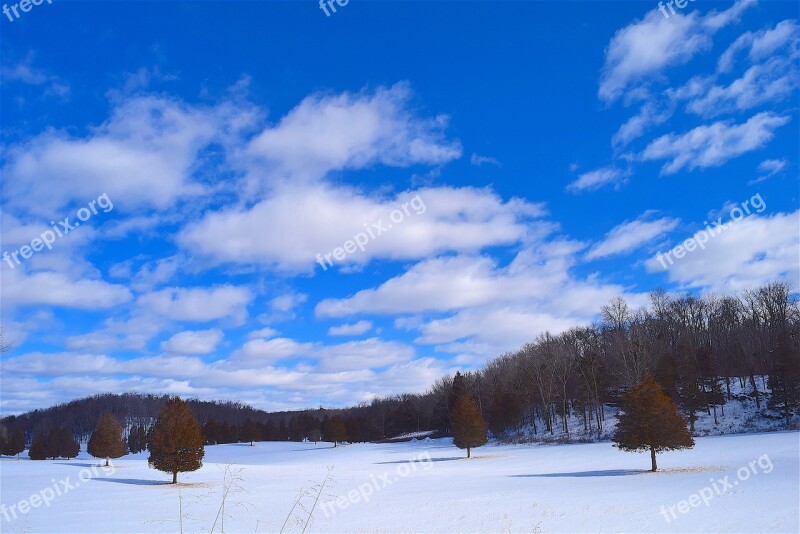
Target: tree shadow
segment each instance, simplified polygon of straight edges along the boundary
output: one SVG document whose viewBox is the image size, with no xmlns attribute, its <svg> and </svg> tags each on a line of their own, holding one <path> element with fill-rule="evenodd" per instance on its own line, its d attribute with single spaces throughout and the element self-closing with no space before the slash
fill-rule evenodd
<svg viewBox="0 0 800 534">
<path fill-rule="evenodd" d="M 424 459 L 420 459 L 414 458 L 407 460 L 388 461 L 382 462 L 375 462 L 375 465 L 392 464 L 419 463 L 437 462 L 452 461 L 466 459 L 466 456 L 460 456 L 456 457 L 434 458 Z"/>
<path fill-rule="evenodd" d="M 110 478 L 95 478 L 91 480 L 93 480 L 110 482 L 124 484 L 133 485 L 156 486 L 168 485 L 172 485 L 172 483 L 168 481 L 145 480 L 141 479 L 132 479 Z"/>
<path fill-rule="evenodd" d="M 325 444 L 327 445 L 321 445 L 313 447 L 302 449 L 294 449 L 289 452 L 303 452 L 308 451 L 323 450 L 333 448 L 335 447 L 333 445 L 329 445 Z M 343 445 L 339 445 L 340 448 Z"/>
<path fill-rule="evenodd" d="M 63 465 L 81 467 L 96 467 L 100 468 L 105 467 L 103 463 L 97 464 L 99 463 L 86 463 L 66 462 L 60 462 L 56 463 L 59 465 Z M 108 469 L 112 468 L 111 467 L 110 465 Z"/>
<path fill-rule="evenodd" d="M 648 470 L 631 470 L 619 469 L 617 470 L 604 470 L 575 472 L 551 473 L 520 475 L 509 475 L 512 477 L 519 477 L 523 478 L 532 477 L 555 478 L 566 477 L 566 478 L 597 477 L 624 476 L 642 474 L 651 472 Z"/>
</svg>

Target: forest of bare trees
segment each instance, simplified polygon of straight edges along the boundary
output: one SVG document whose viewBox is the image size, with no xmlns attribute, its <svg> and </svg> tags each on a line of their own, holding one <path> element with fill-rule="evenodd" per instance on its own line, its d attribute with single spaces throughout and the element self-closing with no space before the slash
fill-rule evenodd
<svg viewBox="0 0 800 534">
<path fill-rule="evenodd" d="M 624 390 L 652 374 L 689 420 L 691 431 L 700 412 L 716 419 L 737 391 L 753 401 L 758 410 L 790 427 L 800 405 L 800 311 L 797 299 L 787 284 L 778 282 L 732 296 L 671 296 L 661 290 L 651 294 L 649 307 L 636 310 L 619 298 L 602 307 L 598 323 L 574 328 L 559 334 L 545 333 L 516 351 L 497 357 L 479 370 L 463 373 L 459 386 L 474 398 L 481 414 L 494 434 L 523 426 L 540 435 L 567 435 L 577 431 L 567 423 L 578 419 L 580 435 L 599 435 L 605 428 L 605 416 Z M 312 409 L 294 412 L 265 412 L 239 403 L 190 401 L 191 408 L 201 423 L 207 444 L 275 440 L 379 441 L 410 432 L 432 430 L 443 436 L 451 431 L 449 408 L 452 401 L 453 377 L 441 377 L 423 394 L 406 394 L 377 399 L 346 409 Z M 29 444 L 33 435 L 54 428 L 70 428 L 79 440 L 87 440 L 102 412 L 109 411 L 123 424 L 125 436 L 134 435 L 132 449 L 141 450 L 142 434 L 148 434 L 166 397 L 130 394 L 114 395 L 109 393 L 2 420 L 1 435 L 10 435 L 16 428 L 23 428 Z M 344 422 L 344 439 L 339 418 Z"/>
</svg>

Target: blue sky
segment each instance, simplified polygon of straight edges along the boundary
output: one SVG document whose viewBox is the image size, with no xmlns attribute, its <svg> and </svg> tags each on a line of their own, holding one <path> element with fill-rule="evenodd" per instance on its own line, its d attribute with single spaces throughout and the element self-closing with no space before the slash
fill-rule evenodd
<svg viewBox="0 0 800 534">
<path fill-rule="evenodd" d="M 800 217 L 798 213 L 798 7 L 796 2 L 691 2 L 664 15 L 656 2 L 378 2 L 353 0 L 327 17 L 315 2 L 54 2 L 0 20 L 2 143 L 2 244 L 0 321 L 13 350 L 3 354 L 0 413 L 16 413 L 95 393 L 136 391 L 244 401 L 265 409 L 342 406 L 400 392 L 422 391 L 439 376 L 481 364 L 540 335 L 591 322 L 603 304 L 620 295 L 634 307 L 646 305 L 649 290 L 732 293 L 778 279 L 798 285 Z M 683 244 L 664 269 L 656 256 Z"/>
</svg>

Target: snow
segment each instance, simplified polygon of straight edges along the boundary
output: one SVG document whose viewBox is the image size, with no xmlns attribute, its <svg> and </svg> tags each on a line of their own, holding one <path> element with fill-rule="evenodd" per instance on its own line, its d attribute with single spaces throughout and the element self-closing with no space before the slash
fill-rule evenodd
<svg viewBox="0 0 800 534">
<path fill-rule="evenodd" d="M 169 486 L 170 475 L 147 468 L 146 453 L 114 460 L 115 472 L 99 474 L 10 522 L 0 515 L 0 532 L 178 532 L 211 532 L 226 487 L 230 487 L 224 509 L 225 532 L 279 532 L 299 493 L 323 482 L 331 465 L 333 472 L 313 513 L 309 532 L 700 532 L 798 532 L 800 434 L 796 432 L 699 437 L 695 449 L 659 454 L 659 473 L 649 473 L 649 454 L 624 453 L 605 443 L 554 445 L 489 445 L 473 450 L 474 458 L 469 460 L 445 438 L 386 444 L 356 444 L 334 448 L 328 443 L 275 442 L 207 447 L 203 469 L 180 475 L 181 484 Z M 90 474 L 97 461 L 82 454 L 78 460 L 65 461 L 0 460 L 0 500 L 7 509 L 69 477 L 65 485 L 76 483 L 80 472 Z M 697 495 L 708 494 L 726 477 L 735 484 L 723 492 L 667 521 L 661 511 Z M 314 502 L 312 495 L 304 497 L 292 512 L 284 532 L 300 532 Z M 739 468 L 753 465 L 746 481 Z M 342 507 L 325 503 L 341 497 Z M 213 531 L 222 532 L 220 517 Z"/>
</svg>

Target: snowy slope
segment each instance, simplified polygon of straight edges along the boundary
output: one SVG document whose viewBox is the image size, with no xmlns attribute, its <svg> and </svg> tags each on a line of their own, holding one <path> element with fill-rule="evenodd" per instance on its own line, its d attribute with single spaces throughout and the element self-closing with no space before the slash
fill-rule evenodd
<svg viewBox="0 0 800 534">
<path fill-rule="evenodd" d="M 718 406 L 716 424 L 713 413 L 697 412 L 694 436 L 711 436 L 787 430 L 786 422 L 779 414 L 767 408 L 769 393 L 766 386 L 766 377 L 756 377 L 760 398 L 760 408 L 756 403 L 751 386 L 747 384 L 742 388 L 737 378 L 731 381 L 731 391 L 732 399 L 723 406 Z M 562 431 L 560 416 L 556 421 L 552 434 L 545 432 L 541 421 L 537 419 L 538 428 L 536 434 L 528 424 L 517 429 L 509 430 L 493 438 L 506 443 L 551 442 L 588 442 L 609 441 L 613 434 L 619 409 L 615 407 L 604 406 L 605 419 L 602 431 L 598 434 L 594 420 L 591 429 L 587 432 L 580 414 L 570 414 L 568 420 L 569 436 Z M 800 428 L 800 418 L 795 415 L 788 429 L 795 430 Z"/>
<path fill-rule="evenodd" d="M 489 445 L 473 451 L 477 457 L 469 460 L 445 439 L 386 444 L 358 444 L 334 448 L 324 443 L 265 443 L 208 447 L 203 469 L 182 475 L 179 486 L 164 485 L 169 475 L 148 469 L 144 455 L 117 460 L 115 472 L 96 477 L 10 522 L 0 515 L 1 532 L 179 532 L 181 512 L 184 532 L 211 532 L 222 498 L 226 468 L 240 477 L 230 490 L 225 506 L 225 532 L 279 532 L 299 493 L 323 481 L 330 465 L 333 473 L 314 512 L 308 531 L 317 532 L 678 532 L 720 531 L 731 532 L 798 532 L 800 434 L 791 431 L 773 433 L 699 438 L 695 449 L 659 455 L 660 473 L 648 473 L 649 455 L 620 452 L 608 443 L 574 444 L 558 446 L 518 445 Z M 8 507 L 66 478 L 74 485 L 81 470 L 97 463 L 84 458 L 71 461 L 41 461 L 3 459 L 0 463 L 1 502 Z M 727 476 L 738 484 L 684 514 L 677 512 L 678 501 L 686 500 Z M 285 532 L 300 532 L 314 500 L 306 496 L 291 514 Z M 737 469 L 761 458 L 747 480 L 737 480 Z M 662 506 L 677 509 L 669 523 L 660 512 Z M 342 508 L 327 502 L 344 496 Z M 222 532 L 219 518 L 213 532 Z"/>
</svg>

